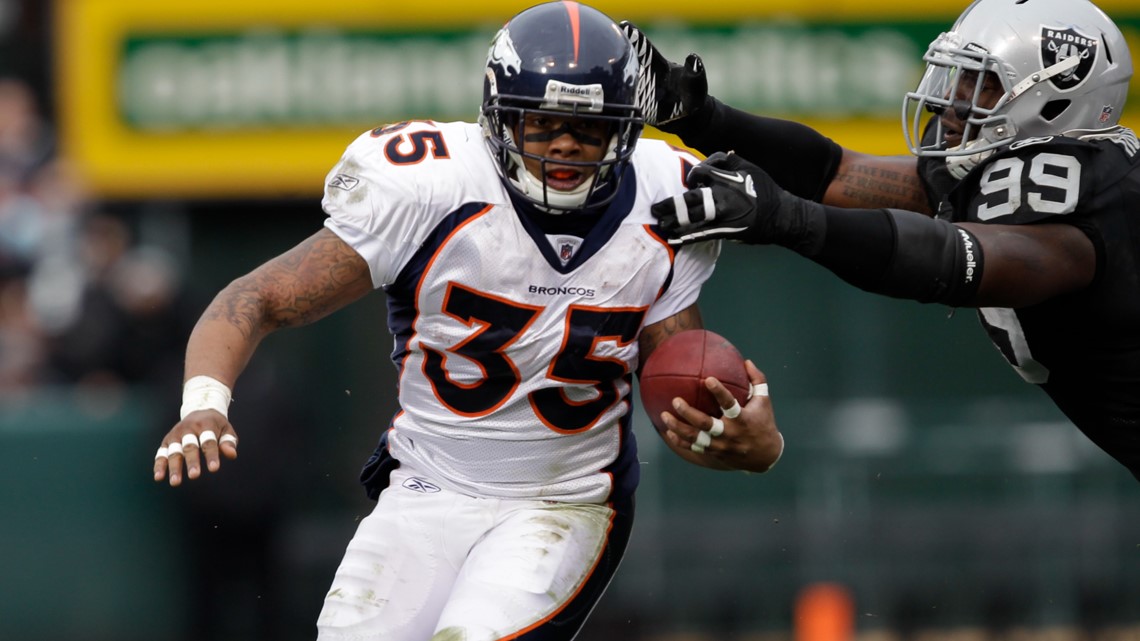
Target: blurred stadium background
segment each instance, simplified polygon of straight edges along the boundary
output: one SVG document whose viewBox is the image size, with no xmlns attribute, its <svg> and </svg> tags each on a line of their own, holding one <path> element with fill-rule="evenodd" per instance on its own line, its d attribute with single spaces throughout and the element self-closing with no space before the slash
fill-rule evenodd
<svg viewBox="0 0 1140 641">
<path fill-rule="evenodd" d="M 236 390 L 232 417 L 243 437 L 242 458 L 208 479 L 174 491 L 149 480 L 156 441 L 177 418 L 182 348 L 192 323 L 219 287 L 319 228 L 322 181 L 346 144 L 365 128 L 409 118 L 473 119 L 477 113 L 486 43 L 499 24 L 529 3 L 512 1 L 405 3 L 353 0 L 0 0 L 0 595 L 0 639 L 14 641 L 309 640 L 325 589 L 357 520 L 372 507 L 356 484 L 356 474 L 393 410 L 394 376 L 381 293 L 312 327 L 269 338 Z M 729 248 L 702 302 L 708 325 L 732 339 L 767 372 L 788 447 L 784 460 L 768 475 L 719 474 L 686 466 L 667 452 L 638 413 L 644 468 L 638 521 L 624 566 L 581 637 L 593 641 L 764 641 L 1069 639 L 1085 641 L 1140 639 L 1140 487 L 1126 471 L 1088 443 L 1037 390 L 1020 382 L 979 331 L 971 313 L 867 296 L 785 251 Z M 769 0 L 763 1 L 599 0 L 596 7 L 641 25 L 670 57 L 702 52 L 714 94 L 741 108 L 808 121 L 843 144 L 869 151 L 904 153 L 899 115 L 902 93 L 916 84 L 925 45 L 965 7 L 965 0 Z M 1100 0 L 1122 27 L 1140 60 L 1140 2 Z M 1140 126 L 1140 82 L 1135 82 L 1126 123 Z"/>
</svg>

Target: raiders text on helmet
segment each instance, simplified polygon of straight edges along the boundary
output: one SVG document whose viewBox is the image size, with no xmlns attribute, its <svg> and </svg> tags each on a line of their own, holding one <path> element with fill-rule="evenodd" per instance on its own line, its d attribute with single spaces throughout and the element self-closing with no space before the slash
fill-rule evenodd
<svg viewBox="0 0 1140 641">
<path fill-rule="evenodd" d="M 1088 0 L 975 0 L 950 30 L 933 41 L 924 57 L 928 67 L 917 89 L 907 94 L 903 106 L 903 123 L 908 145 L 917 156 L 945 156 L 952 173 L 959 177 L 996 150 L 1022 139 L 1107 129 L 1118 123 L 1125 101 L 1132 72 L 1131 58 L 1125 39 L 1112 20 Z M 936 136 L 923 140 L 926 112 L 940 113 L 951 108 L 965 121 L 961 144 L 947 148 L 944 138 L 944 124 L 935 117 Z M 983 83 L 977 81 L 971 96 L 960 95 L 962 79 L 989 72 L 1000 82 L 1002 93 L 994 104 L 979 104 Z"/>
</svg>

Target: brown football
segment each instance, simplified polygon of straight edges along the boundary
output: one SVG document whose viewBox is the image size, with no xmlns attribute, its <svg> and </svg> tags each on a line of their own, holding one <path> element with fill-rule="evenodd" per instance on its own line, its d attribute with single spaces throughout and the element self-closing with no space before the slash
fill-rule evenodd
<svg viewBox="0 0 1140 641">
<path fill-rule="evenodd" d="M 731 342 L 716 333 L 702 329 L 682 331 L 668 338 L 653 351 L 643 366 L 639 381 L 640 395 L 644 409 L 657 429 L 661 431 L 660 415 L 662 411 L 672 411 L 672 399 L 681 397 L 692 406 L 714 417 L 721 417 L 722 411 L 714 397 L 703 384 L 704 379 L 711 376 L 717 378 L 737 399 L 742 405 L 746 403 L 750 389 L 750 383 L 741 354 Z"/>
</svg>

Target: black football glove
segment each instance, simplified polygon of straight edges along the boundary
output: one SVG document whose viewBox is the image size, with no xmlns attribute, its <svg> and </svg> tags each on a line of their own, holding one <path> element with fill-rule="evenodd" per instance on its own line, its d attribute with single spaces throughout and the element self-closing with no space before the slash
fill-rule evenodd
<svg viewBox="0 0 1140 641">
<path fill-rule="evenodd" d="M 620 27 L 634 46 L 639 62 L 639 70 L 636 101 L 646 124 L 668 130 L 667 124 L 688 116 L 704 105 L 708 96 L 708 84 L 703 62 L 695 52 L 688 55 L 683 66 L 670 62 L 656 49 L 641 30 L 628 21 L 621 21 Z"/>
<path fill-rule="evenodd" d="M 750 244 L 779 244 L 799 250 L 802 242 L 819 227 L 814 223 L 819 219 L 811 215 L 819 205 L 787 193 L 776 184 L 765 171 L 733 153 L 717 152 L 695 167 L 688 176 L 689 191 L 653 205 L 651 211 L 668 237 L 669 244 L 683 244 L 715 239 L 728 239 Z"/>
</svg>

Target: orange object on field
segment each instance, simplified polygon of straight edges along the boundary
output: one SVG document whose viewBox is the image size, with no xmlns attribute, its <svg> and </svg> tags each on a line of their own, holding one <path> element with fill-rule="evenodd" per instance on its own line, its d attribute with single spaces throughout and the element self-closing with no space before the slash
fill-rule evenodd
<svg viewBox="0 0 1140 641">
<path fill-rule="evenodd" d="M 832 583 L 818 583 L 806 586 L 797 599 L 794 614 L 794 641 L 851 641 L 854 637 L 854 600 L 849 590 L 840 584 Z"/>
</svg>

